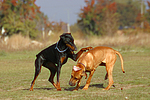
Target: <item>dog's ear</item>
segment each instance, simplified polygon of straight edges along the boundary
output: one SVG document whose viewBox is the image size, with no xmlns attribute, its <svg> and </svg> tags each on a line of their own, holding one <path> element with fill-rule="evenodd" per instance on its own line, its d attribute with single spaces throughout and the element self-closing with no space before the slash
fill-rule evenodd
<svg viewBox="0 0 150 100">
<path fill-rule="evenodd" d="M 83 71 L 81 75 L 81 76 L 85 76 L 85 79 L 87 79 L 87 75 L 85 71 Z"/>
<path fill-rule="evenodd" d="M 62 33 L 64 34 L 60 35 L 60 39 L 62 39 L 65 43 L 66 41 L 67 36 L 68 37 L 73 39 L 73 36 L 72 38 L 71 33 Z"/>
<path fill-rule="evenodd" d="M 73 66 L 73 70 L 76 71 L 78 71 L 82 69 L 76 66 Z"/>
<path fill-rule="evenodd" d="M 65 38 L 67 36 L 71 36 L 71 33 L 62 33 L 64 34 L 60 35 L 60 38 Z"/>
<path fill-rule="evenodd" d="M 61 39 L 65 40 L 65 33 L 64 33 L 60 36 L 60 40 Z"/>
</svg>

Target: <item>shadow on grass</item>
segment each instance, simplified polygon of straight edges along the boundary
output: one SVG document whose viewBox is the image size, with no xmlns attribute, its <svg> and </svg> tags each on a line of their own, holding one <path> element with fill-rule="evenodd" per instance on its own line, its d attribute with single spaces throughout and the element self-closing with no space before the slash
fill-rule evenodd
<svg viewBox="0 0 150 100">
<path fill-rule="evenodd" d="M 91 87 L 104 88 L 103 85 L 104 84 L 92 84 L 88 87 L 90 88 Z M 35 90 L 55 90 L 55 88 L 42 88 L 38 87 L 40 88 L 33 88 L 33 92 Z M 71 87 L 65 88 L 67 87 L 61 87 L 63 91 L 63 89 L 66 91 L 71 91 L 76 87 Z M 26 89 L 21 89 L 23 90 L 27 90 L 28 92 L 30 88 Z M 80 86 L 79 89 L 81 89 L 85 86 Z"/>
<path fill-rule="evenodd" d="M 33 88 L 33 92 L 35 90 L 54 90 L 56 88 Z M 28 90 L 28 92 L 30 88 L 26 89 L 22 89 L 24 90 Z"/>
<path fill-rule="evenodd" d="M 104 88 L 103 84 L 92 84 L 88 87 L 90 88 L 91 87 L 101 88 Z M 72 91 L 75 87 L 70 87 L 68 88 L 64 88 L 64 90 L 68 91 Z M 80 86 L 79 89 L 83 89 L 84 86 Z"/>
</svg>

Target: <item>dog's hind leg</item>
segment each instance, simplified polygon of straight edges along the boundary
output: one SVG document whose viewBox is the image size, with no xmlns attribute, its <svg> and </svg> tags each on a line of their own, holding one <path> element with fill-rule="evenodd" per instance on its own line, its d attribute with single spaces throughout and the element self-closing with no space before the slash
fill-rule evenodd
<svg viewBox="0 0 150 100">
<path fill-rule="evenodd" d="M 106 73 L 105 78 L 106 81 L 108 78 L 108 73 Z M 114 87 L 115 87 L 115 85 L 111 85 Z"/>
<path fill-rule="evenodd" d="M 108 78 L 108 73 L 106 73 L 105 78 L 106 81 Z"/>
<path fill-rule="evenodd" d="M 113 84 L 113 82 L 114 84 L 112 75 L 113 67 L 115 65 L 106 65 L 106 69 L 107 73 L 105 77 L 105 80 L 107 76 L 109 79 L 109 83 L 108 86 L 103 90 L 109 90 L 110 88 Z"/>
<path fill-rule="evenodd" d="M 55 64 L 51 63 L 47 63 L 46 66 L 50 71 L 51 74 L 48 81 L 52 83 L 55 88 L 57 89 L 57 86 L 54 81 L 54 77 L 56 73 L 57 69 Z"/>
<path fill-rule="evenodd" d="M 57 90 L 57 86 L 54 81 L 54 77 L 56 73 L 56 70 L 50 70 L 51 74 L 49 78 L 49 83 L 50 81 Z"/>
<path fill-rule="evenodd" d="M 30 91 L 33 91 L 33 87 L 35 83 L 35 81 L 37 78 L 41 70 L 41 67 L 44 61 L 41 57 L 38 57 L 35 61 L 35 75 L 33 81 L 32 80 Z"/>
</svg>

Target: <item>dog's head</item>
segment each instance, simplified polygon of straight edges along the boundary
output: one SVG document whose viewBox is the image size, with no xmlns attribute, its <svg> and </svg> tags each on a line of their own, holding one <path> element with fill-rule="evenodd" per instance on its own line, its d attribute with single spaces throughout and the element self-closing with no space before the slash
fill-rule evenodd
<svg viewBox="0 0 150 100">
<path fill-rule="evenodd" d="M 75 51 L 77 50 L 77 48 L 75 44 L 74 45 L 74 40 L 71 34 L 72 33 L 63 33 L 60 37 L 60 39 L 64 40 L 63 41 L 70 50 Z"/>
<path fill-rule="evenodd" d="M 87 78 L 87 74 L 86 74 L 82 65 L 75 65 L 77 66 L 73 66 L 72 73 L 71 74 L 71 78 L 69 82 L 70 87 L 71 86 L 75 86 L 78 81 L 84 76 L 86 76 Z"/>
</svg>

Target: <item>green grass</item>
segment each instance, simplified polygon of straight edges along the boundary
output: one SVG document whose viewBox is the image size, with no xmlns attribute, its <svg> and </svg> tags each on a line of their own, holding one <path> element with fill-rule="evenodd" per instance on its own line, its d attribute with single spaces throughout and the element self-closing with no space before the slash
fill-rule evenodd
<svg viewBox="0 0 150 100">
<path fill-rule="evenodd" d="M 51 99 L 56 100 L 60 99 L 89 100 L 125 100 L 126 98 L 130 100 L 148 100 L 150 97 L 150 48 L 144 48 L 146 47 L 141 48 L 135 47 L 115 47 L 116 50 L 119 50 L 122 55 L 124 59 L 124 68 L 126 72 L 125 74 L 121 72 L 121 67 L 119 57 L 118 58 L 114 68 L 113 75 L 115 88 L 111 86 L 111 89 L 107 91 L 101 90 L 108 85 L 108 80 L 104 80 L 104 77 L 106 73 L 105 68 L 106 67 L 98 67 L 92 78 L 91 83 L 89 89 L 85 91 L 83 90 L 82 89 L 85 84 L 86 80 L 84 77 L 81 83 L 81 88 L 77 91 L 71 91 L 74 87 L 69 86 L 69 81 L 72 68 L 72 66 L 76 64 L 76 63 L 71 60 L 67 60 L 69 61 L 62 67 L 61 73 L 60 80 L 62 91 L 58 91 L 47 81 L 49 77 L 49 70 L 43 67 L 41 72 L 34 86 L 34 91 L 29 91 L 30 85 L 34 75 L 34 64 L 35 56 L 38 52 L 37 50 L 35 51 L 22 51 L 10 52 L 0 51 L 0 99 L 13 99 L 17 100 L 24 99 Z M 55 80 L 56 82 L 56 78 L 55 76 Z M 123 88 L 123 90 L 120 89 Z"/>
</svg>

